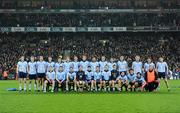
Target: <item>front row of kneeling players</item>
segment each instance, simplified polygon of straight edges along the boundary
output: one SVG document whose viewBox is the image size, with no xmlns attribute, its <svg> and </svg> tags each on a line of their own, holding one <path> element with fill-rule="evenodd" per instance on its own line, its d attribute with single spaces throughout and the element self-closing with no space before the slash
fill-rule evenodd
<svg viewBox="0 0 180 113">
<path fill-rule="evenodd" d="M 105 66 L 104 70 L 105 71 L 101 72 L 99 66 L 96 67 L 96 71 L 93 73 L 90 66 L 88 66 L 88 69 L 85 73 L 80 65 L 78 72 L 73 72 L 73 67 L 70 67 L 70 71 L 67 73 L 65 73 L 62 66 L 60 66 L 59 70 L 56 72 L 54 72 L 52 67 L 50 67 L 48 72 L 46 74 L 44 85 L 43 92 L 46 92 L 49 86 L 51 86 L 51 92 L 58 91 L 60 87 L 63 92 L 65 90 L 68 91 L 72 90 L 77 91 L 82 91 L 86 89 L 88 91 L 102 91 L 100 90 L 107 91 L 116 91 L 114 90 L 122 91 L 124 88 L 127 92 L 128 90 L 132 91 L 136 91 L 136 89 L 140 91 L 146 90 L 151 91 L 155 90 L 158 86 L 159 82 L 155 71 L 154 71 L 153 67 L 150 66 L 149 71 L 146 72 L 144 78 L 140 73 L 134 74 L 134 73 L 133 69 L 130 69 L 128 73 L 124 72 L 119 72 L 116 70 L 116 66 L 114 64 L 112 72 L 108 70 L 108 66 Z"/>
</svg>

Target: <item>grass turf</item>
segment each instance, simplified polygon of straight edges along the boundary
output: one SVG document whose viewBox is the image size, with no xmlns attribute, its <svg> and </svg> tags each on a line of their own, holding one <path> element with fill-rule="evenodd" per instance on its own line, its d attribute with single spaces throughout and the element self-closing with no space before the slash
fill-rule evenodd
<svg viewBox="0 0 180 113">
<path fill-rule="evenodd" d="M 67 93 L 63 93 L 59 92 L 58 94 L 50 93 L 45 94 L 43 93 L 33 93 L 35 92 L 20 93 L 16 91 L 6 91 L 6 88 L 10 88 L 14 87 L 18 88 L 18 81 L 0 81 L 0 113 L 180 113 L 180 90 L 179 85 L 180 87 L 180 81 L 176 80 L 170 80 L 171 90 L 172 91 L 168 92 L 162 80 L 161 82 L 161 87 L 159 91 L 150 93 L 146 92 L 131 92 L 125 93 L 127 92 L 118 93 L 120 92 L 110 93 L 101 93 L 103 92 L 95 93 L 75 93 L 71 92 Z"/>
</svg>

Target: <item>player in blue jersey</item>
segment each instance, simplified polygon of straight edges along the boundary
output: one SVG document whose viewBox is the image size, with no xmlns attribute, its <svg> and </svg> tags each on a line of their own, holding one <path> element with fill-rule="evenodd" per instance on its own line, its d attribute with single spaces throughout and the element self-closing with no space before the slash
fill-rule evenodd
<svg viewBox="0 0 180 113">
<path fill-rule="evenodd" d="M 146 63 L 144 65 L 144 70 L 145 72 L 149 70 L 150 65 L 154 67 L 152 68 L 155 69 L 155 64 L 150 60 L 152 59 L 148 58 Z"/>
<path fill-rule="evenodd" d="M 135 60 L 132 64 L 132 69 L 133 69 L 135 74 L 139 72 L 142 74 L 142 62 L 140 60 L 140 56 L 135 56 Z"/>
<path fill-rule="evenodd" d="M 82 66 L 79 66 L 79 69 L 76 74 L 76 78 L 78 91 L 83 91 L 83 90 L 85 87 L 85 83 L 86 77 L 85 73 L 82 68 Z"/>
<path fill-rule="evenodd" d="M 101 73 L 102 72 L 104 71 L 104 67 L 109 64 L 108 63 L 106 60 L 106 58 L 107 57 L 103 56 L 102 55 L 101 60 L 99 63 Z M 108 68 L 108 70 L 109 70 L 109 69 Z"/>
<path fill-rule="evenodd" d="M 26 82 L 27 78 L 26 80 L 27 76 L 28 64 L 27 63 L 24 59 L 24 56 L 21 56 L 20 60 L 17 64 L 17 65 L 16 73 L 18 74 L 19 82 L 19 90 L 21 93 L 22 89 L 22 82 L 24 85 L 24 91 L 26 91 Z"/>
<path fill-rule="evenodd" d="M 92 62 L 90 62 L 91 68 L 92 66 L 92 71 L 95 72 L 96 71 L 96 67 L 101 65 L 99 65 L 99 61 L 98 63 L 96 57 L 93 57 L 92 60 Z"/>
<path fill-rule="evenodd" d="M 75 54 L 74 59 L 74 61 L 72 63 L 74 71 L 77 72 L 80 65 L 79 60 L 78 62 L 78 58 Z"/>
<path fill-rule="evenodd" d="M 40 56 L 39 59 L 39 61 L 37 61 L 37 70 L 38 84 L 38 93 L 40 90 L 40 86 L 42 86 L 42 91 L 43 89 L 43 85 L 46 74 L 46 68 L 47 70 L 46 66 L 46 62 L 43 60 L 43 56 Z"/>
<path fill-rule="evenodd" d="M 113 70 L 113 66 L 116 65 L 116 66 L 118 65 L 114 62 L 114 58 L 112 56 L 110 59 L 110 62 L 108 62 L 109 70 L 112 71 Z"/>
<path fill-rule="evenodd" d="M 118 86 L 118 90 L 121 91 L 122 91 L 123 87 L 125 87 L 125 90 L 128 91 L 127 89 L 128 85 L 128 80 L 126 74 L 125 76 L 125 72 L 121 72 L 119 76 L 117 78 Z"/>
<path fill-rule="evenodd" d="M 64 91 L 65 89 L 65 84 L 66 76 L 66 72 L 64 70 L 62 65 L 61 64 L 59 68 L 56 72 L 56 79 L 55 86 L 55 90 L 57 93 L 60 86 L 61 88 L 61 90 Z"/>
<path fill-rule="evenodd" d="M 162 57 L 159 58 L 159 62 L 157 62 L 156 66 L 156 70 L 158 74 L 158 78 L 161 79 L 162 77 L 168 90 L 169 91 L 170 91 L 169 84 L 167 79 L 168 71 L 169 71 L 167 63 L 166 63 Z M 160 80 L 159 79 L 159 81 L 160 81 Z"/>
<path fill-rule="evenodd" d="M 52 89 L 51 87 L 51 92 L 54 92 L 55 80 L 56 77 L 54 76 L 56 76 L 52 66 L 51 66 L 47 69 L 49 69 L 46 74 L 46 80 L 44 82 L 44 88 L 43 92 L 46 92 L 48 90 L 46 89 L 50 90 L 47 88 L 47 86 L 50 86 L 51 84 Z"/>
<path fill-rule="evenodd" d="M 93 89 L 94 87 L 96 92 L 97 90 L 100 91 L 102 87 L 101 84 L 101 82 L 100 82 L 102 79 L 102 73 L 100 71 L 100 67 L 98 66 L 97 65 L 96 70 L 94 73 L 93 87 Z"/>
<path fill-rule="evenodd" d="M 144 85 L 145 87 L 146 83 L 143 76 L 142 76 L 140 72 L 138 72 L 136 76 L 135 83 L 135 88 L 139 90 L 137 91 L 143 91 L 144 89 Z"/>
<path fill-rule="evenodd" d="M 48 58 L 48 62 L 46 62 L 47 68 L 48 71 L 50 66 L 51 67 L 52 67 L 54 71 L 55 65 L 56 64 L 52 61 L 52 57 L 50 55 Z"/>
<path fill-rule="evenodd" d="M 107 89 L 107 85 L 108 87 L 108 91 L 110 91 L 109 82 L 111 74 L 111 70 L 110 72 L 109 69 L 108 65 L 105 65 L 104 70 L 102 73 L 102 78 L 101 83 L 102 89 L 103 87 L 105 92 Z"/>
<path fill-rule="evenodd" d="M 130 69 L 128 75 L 127 74 L 128 82 L 129 82 L 128 89 L 130 89 L 131 92 L 134 88 L 134 92 L 135 90 L 135 83 L 136 75 L 134 73 L 133 69 Z"/>
<path fill-rule="evenodd" d="M 82 62 L 81 60 L 80 65 L 83 67 L 83 71 L 87 71 L 87 68 L 90 64 L 88 60 L 87 62 L 87 56 L 85 55 L 82 56 Z"/>
<path fill-rule="evenodd" d="M 73 69 L 73 67 L 70 67 L 68 74 L 67 72 L 66 83 L 66 89 L 67 91 L 72 89 L 72 85 L 75 92 L 76 90 L 77 92 L 76 81 L 76 74 Z"/>
<path fill-rule="evenodd" d="M 62 61 L 62 56 L 60 56 L 59 55 L 58 60 L 55 64 L 55 71 L 58 71 L 61 65 L 62 66 L 63 66 L 64 69 L 64 63 Z"/>
<path fill-rule="evenodd" d="M 124 56 L 120 56 L 120 61 L 117 62 L 118 68 L 118 70 L 121 74 L 121 72 L 125 72 L 125 74 L 127 74 L 128 68 L 128 63 L 125 61 Z"/>
<path fill-rule="evenodd" d="M 37 80 L 36 82 L 37 77 L 36 66 L 36 62 L 34 60 L 34 56 L 32 56 L 31 55 L 30 62 L 28 62 L 28 68 L 29 82 L 29 91 L 31 91 L 31 88 L 32 80 L 34 80 L 34 89 L 36 92 Z"/>
<path fill-rule="evenodd" d="M 111 87 L 114 92 L 115 90 L 115 86 L 116 80 L 119 75 L 119 71 L 117 71 L 117 66 L 115 65 L 113 65 L 113 70 L 111 70 L 111 74 L 109 83 L 110 89 Z"/>
<path fill-rule="evenodd" d="M 67 74 L 69 71 L 70 67 L 73 67 L 72 62 L 70 60 L 70 56 L 66 56 L 66 61 L 64 63 L 64 69 L 66 72 Z M 74 71 L 74 70 L 73 69 L 73 71 Z"/>
<path fill-rule="evenodd" d="M 86 79 L 86 86 L 89 92 L 91 88 L 92 91 L 93 84 L 93 80 L 94 74 L 93 76 L 94 73 L 92 71 L 91 66 L 88 66 L 86 73 L 85 71 Z"/>
</svg>

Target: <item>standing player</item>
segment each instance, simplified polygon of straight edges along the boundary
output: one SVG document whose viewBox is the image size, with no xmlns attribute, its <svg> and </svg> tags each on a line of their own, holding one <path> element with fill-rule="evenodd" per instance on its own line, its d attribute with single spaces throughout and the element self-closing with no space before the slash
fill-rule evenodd
<svg viewBox="0 0 180 113">
<path fill-rule="evenodd" d="M 157 62 L 156 68 L 158 75 L 159 79 L 160 79 L 163 78 L 165 83 L 168 90 L 169 91 L 170 90 L 169 85 L 167 80 L 168 70 L 169 70 L 168 67 L 167 63 L 163 61 L 165 60 L 161 57 L 159 58 L 159 62 Z M 161 80 L 159 80 L 159 81 L 160 81 Z"/>
<path fill-rule="evenodd" d="M 51 92 L 54 92 L 55 80 L 55 72 L 53 71 L 53 67 L 51 66 L 47 69 L 49 69 L 47 73 L 46 74 L 46 79 L 44 83 L 44 88 L 43 92 L 46 92 L 47 88 L 47 85 L 50 86 L 48 85 L 52 85 Z"/>
<path fill-rule="evenodd" d="M 77 86 L 79 91 L 83 91 L 85 84 L 85 80 L 86 78 L 85 73 L 82 68 L 82 66 L 79 66 L 79 69 L 77 73 L 76 72 Z"/>
<path fill-rule="evenodd" d="M 91 89 L 92 92 L 93 83 L 93 79 L 94 77 L 91 67 L 92 66 L 88 66 L 88 68 L 86 72 L 85 71 L 86 79 L 86 86 L 88 89 L 89 91 Z"/>
<path fill-rule="evenodd" d="M 152 59 L 148 58 L 146 63 L 144 65 L 144 69 L 146 73 L 149 69 L 149 67 L 150 65 L 154 67 L 152 68 L 155 69 L 155 64 L 150 60 Z"/>
<path fill-rule="evenodd" d="M 54 71 L 55 64 L 52 60 L 52 57 L 50 55 L 48 58 L 47 66 L 47 70 L 49 70 L 49 67 L 52 67 Z"/>
<path fill-rule="evenodd" d="M 140 60 L 140 56 L 136 56 L 135 58 L 136 62 L 135 60 L 132 64 L 132 69 L 133 69 L 135 74 L 137 74 L 139 71 L 142 75 L 142 62 Z"/>
<path fill-rule="evenodd" d="M 38 91 L 40 91 L 40 86 L 42 86 L 42 91 L 43 89 L 43 87 L 44 79 L 46 75 L 45 72 L 46 74 L 46 63 L 43 59 L 43 56 L 41 56 L 40 55 L 39 60 L 37 63 L 37 70 L 38 84 Z"/>
<path fill-rule="evenodd" d="M 94 87 L 96 92 L 97 90 L 100 91 L 102 86 L 101 86 L 100 82 L 102 79 L 102 73 L 100 71 L 100 67 L 98 66 L 97 65 L 96 70 L 94 73 L 93 87 L 93 89 Z"/>
<path fill-rule="evenodd" d="M 64 69 L 66 72 L 67 74 L 69 71 L 70 67 L 73 67 L 71 62 L 70 61 L 70 57 L 68 56 L 67 55 L 66 60 L 64 63 Z"/>
<path fill-rule="evenodd" d="M 26 61 L 24 61 L 24 56 L 21 56 L 20 60 L 17 64 L 16 74 L 17 72 L 19 79 L 19 90 L 21 93 L 22 89 L 22 82 L 24 85 L 24 91 L 26 91 L 26 84 L 27 70 L 28 66 Z"/>
<path fill-rule="evenodd" d="M 116 65 L 113 65 L 113 71 L 112 69 L 111 74 L 109 83 L 110 89 L 111 87 L 113 91 L 115 91 L 115 87 L 116 79 L 119 75 L 119 71 L 117 71 L 117 69 Z"/>
<path fill-rule="evenodd" d="M 60 57 L 62 56 L 58 57 L 58 61 L 59 62 L 55 63 L 55 71 L 58 71 L 61 65 L 62 65 L 64 69 L 64 65 L 62 61 L 62 57 Z"/>
<path fill-rule="evenodd" d="M 87 71 L 87 67 L 90 65 L 89 62 L 88 60 L 87 62 L 87 58 L 86 55 L 83 55 L 82 58 L 82 62 L 81 60 L 80 64 L 83 68 L 83 71 Z"/>
<path fill-rule="evenodd" d="M 66 72 L 64 70 L 62 65 L 61 64 L 59 68 L 56 72 L 56 79 L 55 86 L 55 90 L 57 93 L 60 85 L 62 89 L 63 92 L 65 88 L 65 86 Z"/>
<path fill-rule="evenodd" d="M 33 79 L 34 81 L 34 89 L 36 92 L 37 80 L 36 82 L 37 77 L 36 73 L 37 75 L 36 68 L 36 62 L 34 60 L 34 56 L 31 56 L 30 60 L 32 61 L 28 62 L 28 67 L 29 81 L 29 91 L 31 91 L 31 84 Z"/>
<path fill-rule="evenodd" d="M 129 84 L 128 89 L 130 89 L 132 92 L 133 88 L 135 92 L 135 83 L 136 75 L 134 73 L 133 69 L 131 69 L 130 68 L 129 73 L 127 76 Z"/>
<path fill-rule="evenodd" d="M 102 71 L 103 73 L 105 65 L 108 65 L 108 61 L 107 63 L 106 58 L 107 57 L 103 56 L 102 55 L 101 60 L 99 63 L 101 73 Z"/>
<path fill-rule="evenodd" d="M 127 74 L 128 66 L 127 62 L 124 60 L 124 56 L 120 56 L 120 61 L 118 61 L 117 66 L 118 64 L 118 69 L 120 70 L 118 70 L 121 74 L 121 72 L 125 72 L 125 74 Z"/>
<path fill-rule="evenodd" d="M 74 61 L 72 63 L 74 71 L 77 72 L 78 70 L 79 65 L 78 58 L 75 54 L 74 59 Z"/>
<path fill-rule="evenodd" d="M 102 76 L 101 85 L 104 89 L 105 92 L 107 88 L 107 86 L 109 86 L 109 80 L 111 75 L 111 71 L 110 73 L 108 65 L 105 65 L 104 70 L 102 73 Z M 108 91 L 110 91 L 110 86 L 108 89 Z"/>
<path fill-rule="evenodd" d="M 70 67 L 70 69 L 68 73 L 67 72 L 66 83 L 66 89 L 67 91 L 71 89 L 71 85 L 73 85 L 74 92 L 75 91 L 77 91 L 76 82 L 76 74 L 73 69 L 73 67 Z"/>
<path fill-rule="evenodd" d="M 128 80 L 126 74 L 125 76 L 125 72 L 121 72 L 120 74 L 121 75 L 117 77 L 118 86 L 118 90 L 121 91 L 122 91 L 122 88 L 125 87 L 125 90 L 128 91 L 127 89 L 128 85 Z"/>
<path fill-rule="evenodd" d="M 112 71 L 113 70 L 113 66 L 117 64 L 114 62 L 114 58 L 111 57 L 110 60 L 110 62 L 108 62 L 109 70 Z"/>
<path fill-rule="evenodd" d="M 92 71 L 95 72 L 96 71 L 96 67 L 100 65 L 99 64 L 97 61 L 96 57 L 93 57 L 92 60 L 92 62 L 90 62 L 91 68 L 92 66 Z"/>
</svg>

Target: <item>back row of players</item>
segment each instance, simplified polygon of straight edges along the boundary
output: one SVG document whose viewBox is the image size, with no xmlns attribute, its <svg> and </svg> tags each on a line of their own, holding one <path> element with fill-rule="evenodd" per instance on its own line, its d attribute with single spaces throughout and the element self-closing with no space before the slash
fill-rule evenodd
<svg viewBox="0 0 180 113">
<path fill-rule="evenodd" d="M 103 89 L 106 91 L 106 89 L 115 91 L 115 85 L 118 84 L 117 90 L 121 91 L 123 86 L 124 86 L 126 90 L 136 88 L 140 88 L 142 91 L 146 83 L 142 75 L 147 71 L 148 71 L 150 67 L 154 69 L 158 74 L 158 77 L 164 79 L 167 87 L 169 90 L 169 87 L 166 76 L 168 71 L 168 66 L 166 62 L 164 62 L 162 57 L 160 57 L 156 65 L 152 62 L 149 57 L 144 65 L 140 60 L 140 56 L 135 56 L 135 60 L 132 64 L 131 68 L 128 67 L 128 63 L 124 58 L 124 56 L 120 56 L 120 60 L 116 63 L 112 57 L 110 60 L 110 62 L 106 61 L 105 55 L 101 57 L 101 61 L 97 61 L 96 57 L 93 57 L 91 62 L 87 61 L 87 57 L 83 54 L 82 61 L 78 61 L 78 57 L 74 55 L 74 61 L 70 61 L 70 57 L 66 57 L 66 59 L 63 63 L 61 57 L 58 58 L 58 62 L 56 63 L 52 61 L 52 57 L 48 57 L 48 62 L 44 61 L 43 56 L 39 56 L 39 61 L 35 61 L 34 55 L 33 57 L 32 55 L 29 62 L 24 60 L 24 56 L 21 56 L 20 60 L 17 64 L 17 72 L 19 79 L 19 91 L 22 91 L 22 83 L 24 83 L 24 89 L 26 92 L 26 79 L 28 78 L 30 79 L 28 88 L 31 90 L 31 84 L 32 80 L 35 80 L 34 85 L 34 89 L 39 91 L 42 89 L 45 93 L 48 85 L 52 85 L 51 91 L 58 90 L 58 87 L 61 86 L 63 90 L 70 90 L 72 85 L 74 90 L 82 90 L 86 87 L 89 90 L 95 90 L 95 91 Z"/>
</svg>

